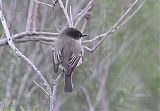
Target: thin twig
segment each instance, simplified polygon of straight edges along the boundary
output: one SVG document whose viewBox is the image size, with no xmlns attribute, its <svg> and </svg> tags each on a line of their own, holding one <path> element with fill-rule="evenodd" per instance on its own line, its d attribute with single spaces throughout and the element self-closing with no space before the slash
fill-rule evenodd
<svg viewBox="0 0 160 111">
<path fill-rule="evenodd" d="M 34 12 L 35 2 L 32 0 L 30 2 L 30 3 L 28 11 L 28 14 L 26 26 L 26 31 L 33 31 L 34 17 Z"/>
<path fill-rule="evenodd" d="M 53 95 L 55 95 L 57 94 L 55 94 L 56 92 L 56 91 L 58 83 L 63 76 L 64 72 L 62 70 L 62 74 L 61 72 L 56 79 L 56 80 L 53 81 Z"/>
<path fill-rule="evenodd" d="M 29 41 L 33 41 L 31 40 L 36 41 L 40 40 L 47 41 L 51 41 L 52 42 L 56 39 L 52 36 L 58 36 L 59 34 L 58 33 L 44 32 L 23 32 L 16 34 L 12 36 L 11 35 L 12 40 L 16 42 L 17 43 L 25 42 Z M 3 46 L 8 44 L 7 41 L 7 40 L 8 39 L 4 38 L 0 40 L 0 46 Z M 25 38 L 25 40 L 22 39 Z M 23 40 L 20 40 L 21 39 Z"/>
<path fill-rule="evenodd" d="M 145 2 L 145 0 L 143 0 L 141 4 L 135 9 L 137 10 L 133 10 L 135 11 L 127 18 L 125 19 L 127 20 L 125 20 L 121 23 L 122 27 L 125 23 L 126 25 L 126 22 L 130 19 L 138 12 Z"/>
<path fill-rule="evenodd" d="M 53 81 L 52 94 L 52 96 L 50 96 L 50 104 L 53 104 L 51 105 L 50 105 L 50 109 L 53 109 L 53 111 L 57 110 L 56 109 L 56 95 L 58 82 L 63 76 L 64 72 L 63 74 L 63 70 L 62 73 L 60 73 L 56 79 L 56 80 Z"/>
<path fill-rule="evenodd" d="M 17 0 L 14 0 L 14 4 L 11 14 L 10 20 L 8 24 L 8 27 L 9 29 L 13 21 L 15 14 L 15 12 L 17 4 Z M 3 38 L 5 34 L 3 33 L 1 37 L 0 38 Z"/>
<path fill-rule="evenodd" d="M 16 48 L 14 44 L 10 35 L 9 28 L 8 30 L 7 24 L 2 12 L 2 7 L 0 7 L 0 17 L 1 22 L 5 33 L 7 38 L 8 43 L 10 47 L 17 56 L 19 57 L 28 64 L 35 73 L 40 79 L 41 80 L 42 80 L 47 92 L 50 93 L 51 93 L 51 89 L 48 83 L 41 73 L 33 64 L 30 60 L 19 51 L 20 50 Z M 1 0 L 0 1 L 0 6 L 1 6 L 2 3 Z"/>
<path fill-rule="evenodd" d="M 134 1 L 126 11 L 118 20 L 113 26 L 113 27 L 108 30 L 107 32 L 95 37 L 96 38 L 94 38 L 90 40 L 83 41 L 83 43 L 93 42 L 94 41 L 100 38 L 101 39 L 93 48 L 89 48 L 85 46 L 86 50 L 90 51 L 91 52 L 95 51 L 98 47 L 99 46 L 100 46 L 105 39 L 107 37 L 111 34 L 119 29 L 121 28 L 119 27 L 122 27 L 124 25 L 123 21 L 128 14 L 133 8 L 140 0 L 135 0 L 137 1 Z M 126 20 L 125 24 L 127 22 Z M 121 24 L 122 22 L 123 24 Z"/>
<path fill-rule="evenodd" d="M 37 26 L 38 14 L 39 4 L 35 2 L 33 12 L 33 27 L 32 25 L 33 29 L 32 31 L 36 31 L 37 30 Z"/>
<path fill-rule="evenodd" d="M 67 8 L 65 8 L 62 1 L 60 0 L 58 0 L 59 4 L 62 9 L 66 19 L 69 26 L 71 26 L 71 21 L 67 12 Z"/>
<path fill-rule="evenodd" d="M 66 0 L 65 4 L 65 8 L 67 11 L 68 5 L 68 1 L 70 0 Z"/>
<path fill-rule="evenodd" d="M 81 86 L 83 92 L 85 96 L 88 103 L 89 107 L 90 110 L 88 111 L 95 111 L 95 110 L 91 102 L 90 96 L 89 95 L 86 89 L 84 88 L 86 87 Z"/>
<path fill-rule="evenodd" d="M 72 7 L 70 5 L 70 16 L 71 26 L 73 26 L 73 22 L 72 13 Z"/>
<path fill-rule="evenodd" d="M 83 33 L 85 29 L 88 22 L 88 19 L 85 19 L 83 24 L 81 28 L 81 32 Z"/>
<path fill-rule="evenodd" d="M 40 88 L 48 95 L 49 95 L 47 91 L 41 86 L 33 79 L 33 82 Z"/>
<path fill-rule="evenodd" d="M 52 7 L 53 9 L 53 6 L 47 3 L 38 1 L 39 0 L 34 0 L 35 2 L 40 4 L 45 5 L 49 7 Z"/>
<path fill-rule="evenodd" d="M 91 0 L 86 6 L 80 13 L 76 15 L 76 18 L 75 16 L 73 23 L 74 21 L 74 26 L 78 26 L 77 25 L 82 18 L 83 17 L 89 12 L 87 11 L 89 11 L 93 8 L 95 0 Z"/>
</svg>

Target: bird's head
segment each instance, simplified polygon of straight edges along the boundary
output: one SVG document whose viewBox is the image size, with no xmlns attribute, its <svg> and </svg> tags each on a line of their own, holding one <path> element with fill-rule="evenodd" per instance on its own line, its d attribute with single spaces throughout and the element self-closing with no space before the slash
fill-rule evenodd
<svg viewBox="0 0 160 111">
<path fill-rule="evenodd" d="M 75 28 L 69 27 L 65 29 L 61 32 L 60 36 L 62 37 L 66 36 L 77 40 L 81 38 L 82 37 L 88 36 L 84 34 L 83 34 L 78 30 Z"/>
</svg>

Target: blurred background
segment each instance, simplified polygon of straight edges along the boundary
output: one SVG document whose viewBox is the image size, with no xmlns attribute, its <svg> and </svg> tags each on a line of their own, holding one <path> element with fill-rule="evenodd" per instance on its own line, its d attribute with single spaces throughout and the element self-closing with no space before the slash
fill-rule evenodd
<svg viewBox="0 0 160 111">
<path fill-rule="evenodd" d="M 65 94 L 63 91 L 63 79 L 59 82 L 57 92 L 57 98 L 56 111 L 160 111 L 160 0 L 140 0 L 139 4 L 143 4 L 140 10 L 118 31 L 109 36 L 97 50 L 93 53 L 85 52 L 84 57 L 83 65 L 75 70 L 73 76 L 73 80 L 74 90 L 72 94 Z M 34 75 L 32 70 L 19 58 L 15 56 L 15 55 L 8 46 L 0 46 L 0 110 L 5 111 L 43 111 L 49 109 L 48 96 L 39 88 L 33 83 Z M 83 23 L 87 20 L 87 24 L 83 32 L 89 36 L 85 39 L 90 39 L 108 30 L 126 10 L 134 0 L 96 0 L 93 8 L 88 16 L 83 19 L 77 27 L 79 29 L 81 28 Z M 36 66 L 46 78 L 51 83 L 58 75 L 53 72 L 52 56 L 50 47 L 41 43 L 33 42 L 28 42 L 16 45 Z M 11 34 L 13 35 L 20 32 L 24 32 L 26 28 L 27 19 L 30 0 L 2 0 L 3 4 L 3 12 L 7 20 Z M 36 31 L 58 32 L 58 30 L 62 30 L 67 23 L 59 4 L 56 5 L 54 9 L 54 14 L 52 8 L 42 4 L 37 4 L 38 9 Z M 90 0 L 70 0 L 69 3 L 72 7 L 73 18 Z M 0 24 L 0 31 L 1 39 L 4 38 L 2 26 Z M 40 0 L 44 2 L 53 5 L 52 0 Z M 94 42 L 86 45 L 91 47 L 96 43 Z M 63 0 L 64 4 L 65 0 Z"/>
</svg>

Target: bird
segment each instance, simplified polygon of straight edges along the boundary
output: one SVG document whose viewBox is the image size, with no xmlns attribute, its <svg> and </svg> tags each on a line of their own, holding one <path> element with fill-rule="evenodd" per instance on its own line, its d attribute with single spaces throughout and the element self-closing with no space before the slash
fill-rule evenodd
<svg viewBox="0 0 160 111">
<path fill-rule="evenodd" d="M 60 33 L 58 38 L 57 38 L 53 44 L 53 48 L 52 52 L 53 58 L 53 62 L 54 72 L 57 73 L 59 69 L 63 69 L 62 70 L 64 74 L 64 92 L 67 93 L 71 93 L 73 91 L 72 78 L 72 74 L 75 68 L 80 65 L 82 64 L 83 48 L 81 42 L 81 38 L 87 36 L 86 34 L 82 34 L 78 29 L 71 27 L 67 27 Z"/>
</svg>

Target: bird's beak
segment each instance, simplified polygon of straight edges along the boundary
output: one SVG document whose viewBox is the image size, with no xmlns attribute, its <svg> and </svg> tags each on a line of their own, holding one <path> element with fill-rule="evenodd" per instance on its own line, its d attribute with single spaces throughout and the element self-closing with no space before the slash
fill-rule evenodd
<svg viewBox="0 0 160 111">
<path fill-rule="evenodd" d="M 84 37 L 88 35 L 84 34 L 81 36 Z"/>
</svg>

